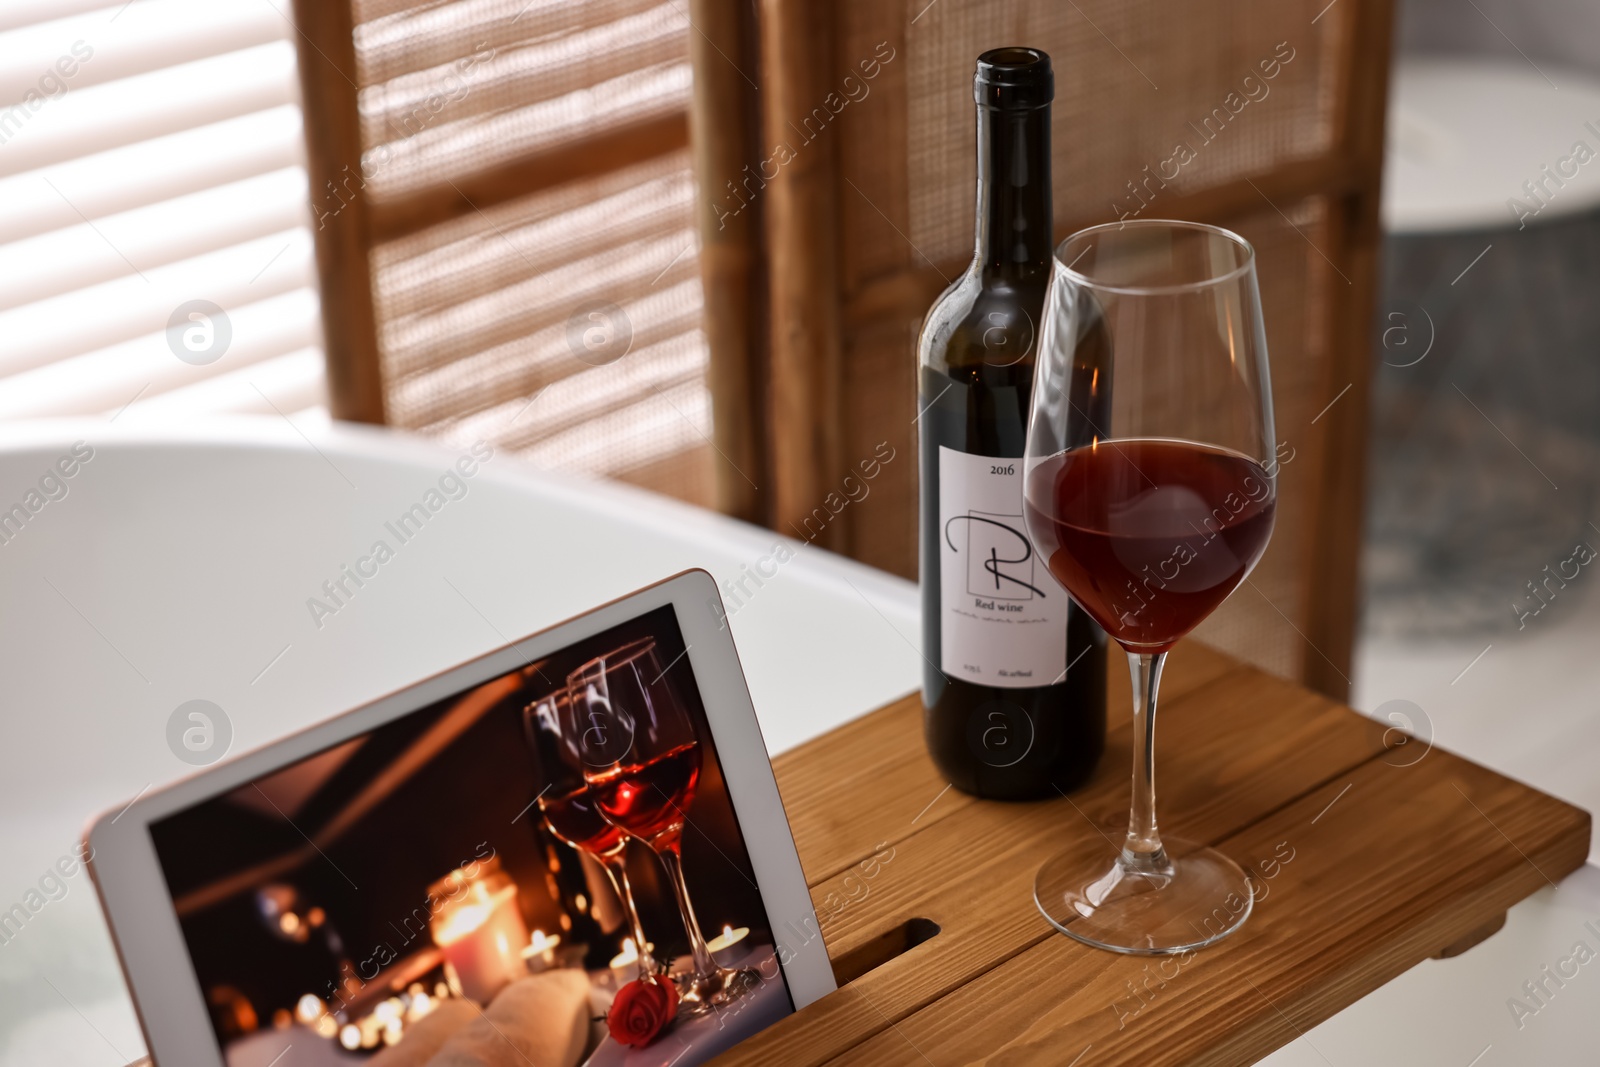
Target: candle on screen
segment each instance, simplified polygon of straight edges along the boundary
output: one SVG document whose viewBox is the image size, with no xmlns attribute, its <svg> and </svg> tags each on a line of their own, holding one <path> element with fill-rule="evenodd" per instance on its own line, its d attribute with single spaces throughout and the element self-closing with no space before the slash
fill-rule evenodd
<svg viewBox="0 0 1600 1067">
<path fill-rule="evenodd" d="M 502 987 L 528 972 L 520 949 L 530 940 L 518 908 L 516 885 L 508 881 L 491 891 L 483 881 L 475 881 L 461 899 L 439 913 L 434 923 L 433 936 L 445 960 L 453 969 L 464 995 L 485 1006 Z"/>
<path fill-rule="evenodd" d="M 536 973 L 555 965 L 555 950 L 561 943 L 560 935 L 547 936 L 540 930 L 536 929 L 533 933 L 531 942 L 522 951 L 522 955 L 530 969 Z"/>
<path fill-rule="evenodd" d="M 295 1015 L 303 1024 L 311 1025 L 326 1012 L 325 1005 L 315 994 L 306 993 L 296 1002 Z"/>
<path fill-rule="evenodd" d="M 639 953 L 636 945 L 632 938 L 625 938 L 622 951 L 610 961 L 609 967 L 616 981 L 619 986 L 637 977 L 639 960 Z"/>
<path fill-rule="evenodd" d="M 750 931 L 748 927 L 733 928 L 725 924 L 722 934 L 713 939 L 707 944 L 707 948 L 714 953 L 730 948 L 748 936 Z"/>
</svg>

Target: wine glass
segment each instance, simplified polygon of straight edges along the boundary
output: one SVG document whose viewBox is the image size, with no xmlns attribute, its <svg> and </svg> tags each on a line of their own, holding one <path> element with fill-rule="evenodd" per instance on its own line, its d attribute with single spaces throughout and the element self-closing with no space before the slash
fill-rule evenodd
<svg viewBox="0 0 1600 1067">
<path fill-rule="evenodd" d="M 576 738 L 562 726 L 571 719 L 565 708 L 571 698 L 565 688 L 529 704 L 524 710 L 524 726 L 542 786 L 537 802 L 546 826 L 553 835 L 574 848 L 593 857 L 603 868 L 620 902 L 638 953 L 640 977 L 650 977 L 663 970 L 649 951 L 626 872 L 627 834 L 602 816 L 583 774 L 581 756 Z"/>
<path fill-rule="evenodd" d="M 1160 676 L 1168 651 L 1236 589 L 1261 557 L 1273 529 L 1277 491 L 1270 381 L 1252 247 L 1237 235 L 1215 227 L 1183 222 L 1148 220 L 1095 226 L 1069 237 L 1058 247 L 1047 295 L 1024 464 L 1027 527 L 1055 579 L 1128 654 L 1133 689 L 1133 794 L 1128 831 L 1113 862 L 1091 860 L 1077 850 L 1048 859 L 1036 876 L 1035 901 L 1053 925 L 1081 942 L 1124 953 L 1161 954 L 1185 951 L 1219 940 L 1243 923 L 1254 901 L 1246 875 L 1229 857 L 1200 844 L 1160 836 L 1155 812 L 1154 725 Z"/>
<path fill-rule="evenodd" d="M 597 807 L 608 821 L 652 847 L 668 872 L 691 949 L 692 972 L 676 977 L 686 1011 L 699 1012 L 730 1002 L 756 983 L 754 972 L 720 967 L 714 960 L 702 934 L 683 876 L 681 857 L 682 833 L 701 770 L 701 753 L 693 722 L 673 691 L 657 658 L 655 639 L 645 637 L 587 662 L 568 675 L 570 731 L 577 739 L 585 777 Z"/>
</svg>

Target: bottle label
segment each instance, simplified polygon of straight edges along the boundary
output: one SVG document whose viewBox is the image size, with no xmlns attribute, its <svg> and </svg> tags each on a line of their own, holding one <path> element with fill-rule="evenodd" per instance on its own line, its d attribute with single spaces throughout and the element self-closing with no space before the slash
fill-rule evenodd
<svg viewBox="0 0 1600 1067">
<path fill-rule="evenodd" d="M 1027 688 L 1059 683 L 1066 670 L 1067 598 L 1034 550 L 1023 523 L 1023 460 L 978 456 L 940 446 L 938 468 L 941 622 L 940 664 L 945 674 L 977 684 L 1007 688 Z"/>
</svg>

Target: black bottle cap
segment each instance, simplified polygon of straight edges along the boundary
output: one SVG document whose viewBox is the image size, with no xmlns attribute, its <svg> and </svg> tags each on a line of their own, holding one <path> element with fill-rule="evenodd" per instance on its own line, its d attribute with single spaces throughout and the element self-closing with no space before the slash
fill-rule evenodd
<svg viewBox="0 0 1600 1067">
<path fill-rule="evenodd" d="M 988 51 L 978 57 L 974 82 L 974 97 L 977 105 L 1006 110 L 1027 110 L 1050 105 L 1054 94 L 1054 77 L 1049 56 L 1041 50 L 1024 47 L 1005 47 Z"/>
</svg>

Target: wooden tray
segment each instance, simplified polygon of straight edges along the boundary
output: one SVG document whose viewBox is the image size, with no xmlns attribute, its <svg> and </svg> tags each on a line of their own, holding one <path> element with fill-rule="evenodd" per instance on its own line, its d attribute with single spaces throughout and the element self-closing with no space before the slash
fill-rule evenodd
<svg viewBox="0 0 1600 1067">
<path fill-rule="evenodd" d="M 1052 931 L 1030 899 L 1033 873 L 1046 854 L 1070 845 L 1110 854 L 1125 827 L 1131 762 L 1126 671 L 1112 670 L 1108 750 L 1094 780 L 1069 798 L 1025 804 L 984 803 L 947 788 L 924 753 L 919 700 L 911 695 L 777 759 L 778 780 L 841 989 L 713 1061 L 720 1067 L 767 1065 L 1069 1065 L 1249 1064 L 1425 959 L 1461 951 L 1497 930 L 1508 907 L 1585 863 L 1591 818 L 1581 810 L 1189 641 L 1169 659 L 1158 721 L 1158 784 L 1164 830 L 1214 845 L 1254 872 L 1263 892 L 1246 924 L 1228 940 L 1183 959 L 1122 956 L 1089 948 Z"/>
<path fill-rule="evenodd" d="M 925 755 L 919 698 L 911 695 L 779 757 L 776 773 L 841 989 L 714 1060 L 717 1067 L 1032 1065 L 1248 1065 L 1425 959 L 1456 954 L 1497 930 L 1509 906 L 1584 864 L 1589 848 L 1589 814 L 1190 641 L 1169 658 L 1158 722 L 1158 781 L 1164 830 L 1215 845 L 1252 870 L 1264 892 L 1240 932 L 1185 959 L 1120 956 L 1082 946 L 1049 928 L 1030 899 L 1034 871 L 1045 855 L 1069 844 L 1110 854 L 1125 827 L 1131 762 L 1126 671 L 1111 670 L 1108 749 L 1094 780 L 1068 798 L 1019 805 L 979 801 L 947 787 Z M 780 939 L 805 937 L 807 931 L 779 931 Z"/>
</svg>

